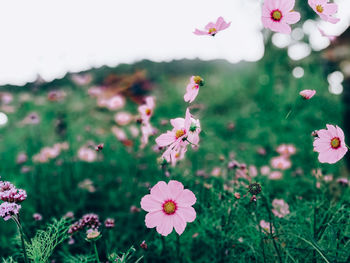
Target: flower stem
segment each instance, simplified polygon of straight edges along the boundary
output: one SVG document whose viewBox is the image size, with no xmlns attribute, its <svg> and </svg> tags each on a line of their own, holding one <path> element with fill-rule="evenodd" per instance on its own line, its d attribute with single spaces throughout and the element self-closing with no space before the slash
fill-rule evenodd
<svg viewBox="0 0 350 263">
<path fill-rule="evenodd" d="M 94 242 L 93 240 L 92 245 L 94 249 L 95 256 L 96 260 L 97 263 L 100 263 L 98 252 L 96 244 L 95 240 Z"/>
<path fill-rule="evenodd" d="M 262 250 L 263 258 L 264 263 L 266 263 L 266 259 L 264 245 L 264 239 L 262 231 L 260 224 L 260 221 L 258 217 L 257 206 L 257 204 L 256 201 L 254 205 L 255 211 L 254 211 L 256 222 L 258 226 L 260 234 L 260 245 Z"/>
<path fill-rule="evenodd" d="M 20 235 L 22 248 L 24 256 L 24 259 L 25 263 L 28 263 L 29 262 L 28 259 L 25 246 L 24 235 L 23 229 L 20 222 L 19 216 L 13 216 L 12 218 L 15 222 L 16 224 Z"/>
<path fill-rule="evenodd" d="M 180 245 L 181 245 L 180 242 L 180 235 L 177 235 L 176 249 L 177 251 L 178 262 L 182 262 L 181 258 Z"/>
</svg>

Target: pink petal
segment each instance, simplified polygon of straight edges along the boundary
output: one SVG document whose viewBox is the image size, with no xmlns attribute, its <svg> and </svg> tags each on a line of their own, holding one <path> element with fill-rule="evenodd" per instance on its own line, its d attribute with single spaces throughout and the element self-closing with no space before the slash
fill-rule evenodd
<svg viewBox="0 0 350 263">
<path fill-rule="evenodd" d="M 332 15 L 336 13 L 338 9 L 338 5 L 334 3 L 328 3 L 330 4 L 326 4 L 324 7 L 324 13 L 328 15 Z"/>
<path fill-rule="evenodd" d="M 336 126 L 337 133 L 339 138 L 340 138 L 341 141 L 344 141 L 345 139 L 344 132 L 343 131 L 340 127 Z"/>
<path fill-rule="evenodd" d="M 163 181 L 159 181 L 156 185 L 152 187 L 151 192 L 152 198 L 160 202 L 162 202 L 168 199 L 169 199 L 169 190 L 167 184 Z"/>
<path fill-rule="evenodd" d="M 287 10 L 287 12 L 291 11 L 294 7 L 295 3 L 295 0 L 285 0 L 281 2 L 281 10 L 286 12 Z"/>
<path fill-rule="evenodd" d="M 335 24 L 339 22 L 340 20 L 341 19 L 329 16 L 328 18 L 328 22 L 331 22 L 329 23 Z"/>
<path fill-rule="evenodd" d="M 283 21 L 289 24 L 293 24 L 297 23 L 300 19 L 300 13 L 298 12 L 292 11 L 294 12 L 287 12 L 284 17 Z"/>
<path fill-rule="evenodd" d="M 334 125 L 326 124 L 326 126 L 331 135 L 331 137 L 337 136 L 337 130 L 335 126 Z"/>
<path fill-rule="evenodd" d="M 195 30 L 193 33 L 197 35 L 207 35 L 209 34 L 205 31 L 203 31 L 196 29 Z"/>
<path fill-rule="evenodd" d="M 156 227 L 157 232 L 164 236 L 166 236 L 172 232 L 173 228 L 173 216 L 164 215 L 164 216 L 162 220 L 161 224 L 157 225 L 157 229 Z"/>
<path fill-rule="evenodd" d="M 173 215 L 173 222 L 175 230 L 180 236 L 184 231 L 186 227 L 186 225 L 187 225 L 185 220 L 177 213 Z"/>
<path fill-rule="evenodd" d="M 174 118 L 176 119 L 171 119 L 170 122 L 172 126 L 173 126 L 175 130 L 179 130 L 184 128 L 184 124 L 185 122 L 184 118 Z"/>
<path fill-rule="evenodd" d="M 280 22 L 281 23 L 273 22 L 271 25 L 271 30 L 277 32 L 283 33 L 286 34 L 290 34 L 291 32 L 291 28 L 288 24 Z"/>
<path fill-rule="evenodd" d="M 211 28 L 215 28 L 215 24 L 212 22 L 211 22 L 207 24 L 205 28 L 207 30 L 209 30 Z"/>
<path fill-rule="evenodd" d="M 170 131 L 166 131 L 168 132 L 166 133 L 161 134 L 159 137 L 158 136 L 155 140 L 158 146 L 163 147 L 168 145 L 174 142 L 176 137 L 174 133 Z"/>
<path fill-rule="evenodd" d="M 193 222 L 195 220 L 196 216 L 196 212 L 194 208 L 192 207 L 179 207 L 176 213 L 177 213 L 187 222 Z"/>
<path fill-rule="evenodd" d="M 189 108 L 186 109 L 186 113 L 184 127 L 186 131 L 187 132 L 188 132 L 191 124 L 192 123 L 191 118 L 192 117 L 190 113 Z"/>
<path fill-rule="evenodd" d="M 162 204 L 161 202 L 156 200 L 151 197 L 153 196 L 149 194 L 145 196 L 141 199 L 141 208 L 146 211 L 148 212 L 161 211 L 162 209 Z"/>
<path fill-rule="evenodd" d="M 265 28 L 269 28 L 270 29 L 272 25 L 272 23 L 274 23 L 271 19 L 270 17 L 261 17 L 263 25 Z"/>
<path fill-rule="evenodd" d="M 169 181 L 168 186 L 170 193 L 172 199 L 176 199 L 179 194 L 181 194 L 184 189 L 184 187 L 182 183 L 174 180 L 170 180 L 172 181 Z"/>
<path fill-rule="evenodd" d="M 175 201 L 177 202 L 178 206 L 183 207 L 188 207 L 194 205 L 196 201 L 196 198 L 192 191 L 185 189 L 176 199 Z"/>
<path fill-rule="evenodd" d="M 162 224 L 162 223 L 166 218 L 167 216 L 162 212 L 164 211 L 154 211 L 156 212 L 151 212 L 146 215 L 145 220 L 145 224 L 147 228 L 152 228 Z"/>
</svg>

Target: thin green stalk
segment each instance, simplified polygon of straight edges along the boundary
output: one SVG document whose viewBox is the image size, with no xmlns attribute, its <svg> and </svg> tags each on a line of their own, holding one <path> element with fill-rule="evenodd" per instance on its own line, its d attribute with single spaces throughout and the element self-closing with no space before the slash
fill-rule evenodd
<svg viewBox="0 0 350 263">
<path fill-rule="evenodd" d="M 272 239 L 273 243 L 273 245 L 278 256 L 279 260 L 280 263 L 284 262 L 282 260 L 282 258 L 280 252 L 278 248 L 275 240 L 272 233 L 272 229 L 273 221 L 270 208 L 269 207 L 266 197 L 264 196 L 263 198 L 265 203 L 266 209 L 268 213 L 270 224 L 270 235 Z"/>
<path fill-rule="evenodd" d="M 98 252 L 97 248 L 96 243 L 94 240 L 92 243 L 94 250 L 96 261 L 96 262 L 100 263 Z"/>
<path fill-rule="evenodd" d="M 19 217 L 13 216 L 12 218 L 15 222 L 19 231 L 20 235 L 22 248 L 24 256 L 24 259 L 25 263 L 29 263 L 26 250 L 25 246 L 24 235 L 23 229 L 20 222 Z"/>
<path fill-rule="evenodd" d="M 320 255 L 324 260 L 325 262 L 330 263 L 330 262 L 326 256 L 327 255 L 324 255 L 322 251 L 316 246 L 311 242 L 307 240 L 302 237 L 298 236 L 295 236 L 298 238 L 302 240 L 306 243 L 313 247 Z"/>
<path fill-rule="evenodd" d="M 176 246 L 178 261 L 178 262 L 182 262 L 181 257 L 181 251 L 180 247 L 181 249 L 180 239 L 180 235 L 177 235 Z"/>
<path fill-rule="evenodd" d="M 254 206 L 255 204 L 255 213 L 254 211 L 256 222 L 258 226 L 260 234 L 260 244 L 262 251 L 264 263 L 266 263 L 266 259 L 264 246 L 263 235 L 262 230 L 260 225 L 260 221 L 258 217 L 257 209 L 257 205 L 255 202 Z"/>
</svg>

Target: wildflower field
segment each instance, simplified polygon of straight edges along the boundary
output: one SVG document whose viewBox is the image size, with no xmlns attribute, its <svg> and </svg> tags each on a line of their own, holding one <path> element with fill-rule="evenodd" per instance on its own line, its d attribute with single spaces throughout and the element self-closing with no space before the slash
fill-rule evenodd
<svg viewBox="0 0 350 263">
<path fill-rule="evenodd" d="M 278 49 L 267 39 L 264 56 L 260 61 L 231 64 L 223 60 L 177 60 L 169 62 L 153 62 L 145 60 L 130 65 L 122 64 L 114 68 L 104 67 L 67 75 L 49 83 L 40 78 L 23 86 L 0 86 L 0 148 L 2 159 L 0 167 L 0 200 L 0 255 L 3 262 L 117 262 L 121 263 L 142 262 L 339 262 L 350 262 L 350 206 L 349 175 L 350 159 L 346 142 L 350 132 L 343 127 L 349 121 L 344 113 L 349 107 L 342 96 L 330 93 L 327 78 L 331 72 L 341 73 L 318 51 L 299 61 L 289 59 L 285 49 Z M 289 34 L 290 26 L 300 20 L 300 14 L 293 10 L 294 1 L 285 0 L 285 5 L 278 9 L 273 6 L 280 2 L 267 0 L 262 12 L 262 22 L 266 29 Z M 231 26 L 221 17 L 203 30 L 196 29 L 194 33 L 203 37 L 211 37 Z M 323 10 L 316 0 L 308 3 L 321 18 L 332 23 L 337 22 L 330 7 Z"/>
</svg>

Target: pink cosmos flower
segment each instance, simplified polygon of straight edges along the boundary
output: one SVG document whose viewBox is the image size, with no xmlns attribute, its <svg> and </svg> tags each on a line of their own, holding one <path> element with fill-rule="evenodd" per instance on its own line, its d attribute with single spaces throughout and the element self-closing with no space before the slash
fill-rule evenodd
<svg viewBox="0 0 350 263">
<path fill-rule="evenodd" d="M 141 116 L 142 123 L 143 122 L 148 122 L 150 118 L 153 114 L 153 112 L 155 105 L 155 101 L 154 97 L 149 96 L 151 97 L 145 97 L 145 104 L 142 105 L 138 107 L 138 110 Z"/>
<path fill-rule="evenodd" d="M 125 131 L 116 126 L 113 126 L 111 130 L 112 130 L 112 133 L 116 136 L 119 141 L 123 141 L 122 142 L 127 140 L 128 139 L 126 133 L 124 132 Z"/>
<path fill-rule="evenodd" d="M 347 147 L 345 143 L 345 138 L 342 129 L 337 126 L 326 124 L 327 129 L 322 129 L 317 131 L 317 138 L 316 136 L 313 143 L 314 151 L 319 152 L 318 160 L 322 163 L 328 163 L 332 164 L 338 161 L 343 158 L 343 157 L 347 152 Z"/>
<path fill-rule="evenodd" d="M 220 16 L 217 20 L 215 24 L 212 22 L 208 23 L 205 27 L 205 30 L 201 30 L 195 29 L 195 31 L 193 33 L 197 35 L 208 35 L 215 36 L 218 32 L 223 30 L 229 27 L 231 23 L 231 22 L 228 23 Z"/>
<path fill-rule="evenodd" d="M 184 101 L 189 103 L 193 102 L 196 97 L 197 96 L 199 91 L 199 87 L 204 85 L 203 79 L 199 76 L 192 76 L 190 79 L 190 83 L 188 84 L 186 88 L 186 92 L 184 96 Z"/>
<path fill-rule="evenodd" d="M 292 155 L 296 153 L 296 149 L 294 145 L 292 144 L 282 144 L 278 146 L 276 150 L 278 153 L 284 156 L 288 156 Z"/>
<path fill-rule="evenodd" d="M 162 147 L 169 146 L 169 148 L 172 148 L 178 145 L 182 145 L 184 146 L 188 144 L 186 141 L 191 124 L 191 116 L 188 107 L 186 111 L 186 115 L 185 119 L 181 118 L 172 119 L 170 120 L 172 127 L 173 125 L 173 130 L 162 134 L 158 137 L 156 138 L 156 142 L 158 146 Z"/>
<path fill-rule="evenodd" d="M 125 104 L 125 98 L 123 96 L 119 95 L 116 95 L 107 100 L 106 107 L 110 110 L 117 110 L 123 108 Z"/>
<path fill-rule="evenodd" d="M 276 169 L 278 169 L 285 170 L 290 168 L 291 166 L 291 161 L 287 158 L 284 156 L 279 156 L 271 159 L 271 166 Z"/>
<path fill-rule="evenodd" d="M 319 31 L 323 37 L 327 37 L 331 42 L 335 41 L 337 37 L 335 36 L 326 34 L 321 28 L 318 28 Z"/>
<path fill-rule="evenodd" d="M 274 199 L 272 203 L 273 208 L 272 211 L 274 215 L 280 218 L 283 218 L 285 215 L 290 214 L 289 207 L 289 205 L 282 199 Z"/>
<path fill-rule="evenodd" d="M 303 98 L 307 100 L 312 98 L 316 93 L 316 90 L 311 90 L 307 89 L 305 90 L 304 90 L 299 93 Z"/>
<path fill-rule="evenodd" d="M 265 0 L 262 9 L 262 22 L 265 28 L 268 28 L 273 31 L 287 34 L 291 34 L 291 29 L 290 24 L 296 24 L 300 19 L 300 13 L 293 10 L 295 4 L 295 0 Z"/>
<path fill-rule="evenodd" d="M 148 228 L 152 228 L 156 227 L 157 232 L 165 237 L 172 232 L 173 228 L 180 236 L 184 231 L 188 222 L 193 222 L 196 217 L 196 213 L 192 205 L 196 204 L 196 198 L 192 191 L 185 189 L 181 182 L 172 180 L 167 184 L 163 181 L 158 182 L 151 190 L 151 193 L 143 197 L 141 201 L 141 208 L 148 212 L 145 219 L 145 223 Z"/>
<path fill-rule="evenodd" d="M 327 21 L 334 24 L 340 21 L 341 20 L 332 16 L 333 15 L 338 11 L 338 5 L 334 3 L 328 3 L 328 0 L 308 0 L 308 3 L 311 8 L 325 21 Z"/>
</svg>

